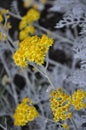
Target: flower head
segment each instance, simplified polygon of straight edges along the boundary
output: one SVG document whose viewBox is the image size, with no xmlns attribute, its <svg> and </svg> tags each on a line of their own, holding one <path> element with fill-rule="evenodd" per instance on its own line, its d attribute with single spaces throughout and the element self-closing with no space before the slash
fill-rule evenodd
<svg viewBox="0 0 86 130">
<path fill-rule="evenodd" d="M 21 30 L 27 26 L 28 25 L 34 22 L 35 21 L 37 21 L 40 17 L 40 12 L 37 10 L 33 8 L 31 8 L 27 13 L 25 16 L 24 15 L 19 25 L 19 29 Z"/>
<path fill-rule="evenodd" d="M 21 101 L 23 102 L 19 104 L 16 109 L 13 118 L 14 116 L 14 125 L 18 126 L 22 126 L 26 125 L 29 121 L 33 121 L 34 119 L 38 117 L 38 113 L 34 106 L 33 107 L 32 102 L 29 98 L 25 98 Z"/>
<path fill-rule="evenodd" d="M 40 17 L 40 13 L 35 9 L 34 8 L 30 9 L 27 13 L 28 23 L 32 23 L 33 21 L 37 21 Z"/>
<path fill-rule="evenodd" d="M 62 126 L 65 130 L 69 130 L 69 125 L 68 127 L 67 123 L 63 123 L 65 124 L 62 124 Z"/>
<path fill-rule="evenodd" d="M 33 0 L 23 0 L 24 4 L 22 5 L 26 8 L 27 8 L 32 4 Z"/>
<path fill-rule="evenodd" d="M 79 110 L 85 108 L 86 108 L 86 101 L 85 103 L 86 97 L 86 92 L 82 91 L 84 90 L 78 89 L 77 91 L 73 93 L 72 98 L 72 105 L 76 108 L 74 109 Z"/>
<path fill-rule="evenodd" d="M 53 43 L 53 39 L 48 37 L 47 35 L 43 35 L 41 38 L 37 36 L 29 36 L 23 40 L 20 44 L 20 46 L 18 50 L 14 53 L 13 57 L 14 61 L 16 64 L 16 65 L 24 67 L 27 65 L 27 61 L 32 62 L 34 62 L 38 64 L 39 65 L 43 64 L 44 62 L 45 57 L 47 52 L 48 52 L 50 45 L 51 47 Z"/>
<path fill-rule="evenodd" d="M 50 93 L 50 106 L 52 110 L 54 117 L 54 121 L 57 122 L 61 120 L 63 120 L 63 121 L 67 119 L 72 117 L 72 113 L 70 111 L 69 113 L 71 103 L 70 100 L 70 96 L 63 91 L 63 89 L 58 89 L 56 90 L 52 90 Z"/>
<path fill-rule="evenodd" d="M 25 29 L 24 28 L 21 32 L 20 30 L 19 38 L 20 40 L 24 40 L 27 36 L 28 37 L 29 34 L 34 34 L 35 32 L 35 28 L 33 26 L 29 25 L 30 26 L 26 26 Z"/>
</svg>

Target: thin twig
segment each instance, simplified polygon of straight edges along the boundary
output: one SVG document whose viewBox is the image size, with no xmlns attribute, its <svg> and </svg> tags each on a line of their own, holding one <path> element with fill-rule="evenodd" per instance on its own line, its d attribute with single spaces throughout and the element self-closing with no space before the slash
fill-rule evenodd
<svg viewBox="0 0 86 130">
<path fill-rule="evenodd" d="M 0 127 L 4 130 L 7 130 L 7 128 L 6 128 L 2 125 L 0 123 Z"/>
<path fill-rule="evenodd" d="M 62 41 L 70 43 L 72 45 L 73 45 L 73 41 L 70 40 L 55 33 L 41 26 L 37 23 L 34 23 L 33 25 L 38 28 L 49 34 L 52 34 L 50 35 L 57 39 L 61 39 Z"/>
<path fill-rule="evenodd" d="M 75 130 L 79 130 L 78 129 L 74 120 L 72 119 L 74 118 L 70 119 L 75 129 Z"/>
<path fill-rule="evenodd" d="M 12 81 L 12 77 L 9 70 L 7 65 L 2 55 L 0 55 L 1 60 L 6 71 L 8 75 L 11 79 Z M 13 96 L 15 100 L 16 106 L 18 103 L 18 99 L 15 86 L 13 82 L 11 83 L 13 92 L 14 93 Z"/>
</svg>

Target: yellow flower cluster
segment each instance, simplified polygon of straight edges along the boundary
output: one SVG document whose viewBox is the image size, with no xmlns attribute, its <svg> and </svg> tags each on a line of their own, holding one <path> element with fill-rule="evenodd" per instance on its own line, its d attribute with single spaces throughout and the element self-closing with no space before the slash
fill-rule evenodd
<svg viewBox="0 0 86 130">
<path fill-rule="evenodd" d="M 28 8 L 30 5 L 31 7 L 31 5 L 33 1 L 34 0 L 23 0 L 24 4 L 23 6 L 26 8 Z"/>
<path fill-rule="evenodd" d="M 38 6 L 39 8 L 40 4 L 46 4 L 47 0 L 34 1 L 33 3 L 33 0 L 23 0 L 23 6 L 26 8 L 31 7 L 29 6 L 36 7 L 36 10 Z"/>
<path fill-rule="evenodd" d="M 32 101 L 28 98 L 24 98 L 22 101 L 22 103 L 18 105 L 16 109 L 13 118 L 14 116 L 14 125 L 19 126 L 23 126 L 27 124 L 28 122 L 32 121 L 36 118 L 38 117 L 38 113 L 34 106 L 32 105 Z"/>
<path fill-rule="evenodd" d="M 53 89 L 50 93 L 50 104 L 54 117 L 54 121 L 57 122 L 61 120 L 65 120 L 72 117 L 72 113 L 70 111 L 70 107 L 73 106 L 74 106 L 75 109 L 78 110 L 85 108 L 86 108 L 86 92 L 82 91 L 84 90 L 79 89 L 75 92 L 72 94 L 72 96 L 67 95 L 61 87 L 60 89 L 54 90 Z"/>
<path fill-rule="evenodd" d="M 27 26 L 28 25 L 35 21 L 37 21 L 40 17 L 40 12 L 33 8 L 32 7 L 22 19 L 19 25 L 19 29 L 21 30 Z"/>
<path fill-rule="evenodd" d="M 81 109 L 86 108 L 86 100 L 85 102 L 86 98 L 86 92 L 82 91 L 84 90 L 78 89 L 77 91 L 73 93 L 72 98 L 72 102 L 71 102 L 73 106 L 74 106 L 76 110 L 80 110 Z"/>
<path fill-rule="evenodd" d="M 52 46 L 53 42 L 53 39 L 48 37 L 47 35 L 42 35 L 42 36 L 41 38 L 37 36 L 29 36 L 20 43 L 20 46 L 18 50 L 14 53 L 13 57 L 15 64 L 22 67 L 26 67 L 27 65 L 27 61 L 32 62 L 34 62 L 38 64 L 39 65 L 43 64 L 44 62 L 45 56 L 48 51 L 50 46 Z"/>
<path fill-rule="evenodd" d="M 50 93 L 50 106 L 52 110 L 54 117 L 54 121 L 57 122 L 61 120 L 63 120 L 63 121 L 67 119 L 72 117 L 72 113 L 70 112 L 69 111 L 71 103 L 70 100 L 70 96 L 65 93 L 64 93 L 63 89 L 60 89 L 56 90 L 52 90 Z"/>
<path fill-rule="evenodd" d="M 22 40 L 23 40 L 27 37 L 28 37 L 29 34 L 34 34 L 35 32 L 35 28 L 33 26 L 29 25 L 30 26 L 26 26 L 24 30 L 23 28 L 22 32 L 21 30 L 19 34 L 19 39 Z"/>
<path fill-rule="evenodd" d="M 63 123 L 62 126 L 65 130 L 69 130 L 69 126 L 65 123 Z"/>
<path fill-rule="evenodd" d="M 29 36 L 27 35 L 34 34 L 35 33 L 35 29 L 34 26 L 30 25 L 35 21 L 36 21 L 40 18 L 40 14 L 39 11 L 35 10 L 37 9 L 31 8 L 23 18 L 22 16 L 22 19 L 19 25 L 20 32 L 19 35 L 19 39 L 22 40 L 23 40 L 27 37 Z"/>
</svg>

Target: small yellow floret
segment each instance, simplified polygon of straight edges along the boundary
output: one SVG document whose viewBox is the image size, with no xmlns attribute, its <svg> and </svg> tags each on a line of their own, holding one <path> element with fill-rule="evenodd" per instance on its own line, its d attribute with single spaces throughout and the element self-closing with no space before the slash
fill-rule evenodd
<svg viewBox="0 0 86 130">
<path fill-rule="evenodd" d="M 27 33 L 34 34 L 35 32 L 35 28 L 33 26 L 30 25 L 28 26 L 23 30 Z"/>
<path fill-rule="evenodd" d="M 33 121 L 34 119 L 38 117 L 38 113 L 34 106 L 32 105 L 32 101 L 28 98 L 24 98 L 21 104 L 18 105 L 13 116 L 14 118 L 14 125 L 18 126 L 22 126 L 26 125 L 29 121 Z"/>
<path fill-rule="evenodd" d="M 46 4 L 47 0 L 42 0 L 40 1 L 44 4 Z"/>
<path fill-rule="evenodd" d="M 23 18 L 22 19 L 20 22 L 19 27 L 20 31 L 21 30 L 27 26 L 27 18 L 25 17 Z M 26 19 L 25 20 L 25 18 L 26 18 Z"/>
<path fill-rule="evenodd" d="M 1 11 L 0 9 L 0 13 L 4 15 L 8 13 L 10 11 L 6 9 L 2 9 Z"/>
<path fill-rule="evenodd" d="M 28 38 L 28 33 L 25 32 L 25 30 L 22 30 L 19 34 L 19 39 L 22 40 L 24 40 L 27 36 Z"/>
<path fill-rule="evenodd" d="M 7 35 L 4 33 L 0 32 L 0 41 L 6 41 L 7 39 Z"/>
<path fill-rule="evenodd" d="M 2 32 L 0 32 L 0 40 L 2 40 Z"/>
<path fill-rule="evenodd" d="M 31 106 L 33 104 L 31 99 L 27 98 L 24 98 L 22 101 L 22 103 L 27 103 L 28 102 Z"/>
<path fill-rule="evenodd" d="M 28 37 L 29 34 L 34 34 L 35 32 L 35 28 L 34 27 L 30 25 L 31 26 L 26 26 L 24 30 L 20 31 L 19 35 L 19 39 L 22 40 L 23 40 L 27 37 Z"/>
<path fill-rule="evenodd" d="M 0 22 L 4 21 L 3 20 L 3 18 L 1 14 L 0 15 Z"/>
<path fill-rule="evenodd" d="M 65 123 L 63 124 L 62 125 L 65 130 L 69 130 L 69 126 Z"/>
<path fill-rule="evenodd" d="M 32 4 L 32 0 L 23 0 L 24 2 L 24 7 L 27 8 Z"/>
<path fill-rule="evenodd" d="M 39 5 L 36 3 L 34 3 L 32 7 L 35 9 L 38 9 Z"/>
</svg>

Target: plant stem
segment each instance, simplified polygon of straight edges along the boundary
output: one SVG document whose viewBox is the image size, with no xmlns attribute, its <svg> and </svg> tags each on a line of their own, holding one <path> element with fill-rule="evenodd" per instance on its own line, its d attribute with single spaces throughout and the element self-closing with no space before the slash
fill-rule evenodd
<svg viewBox="0 0 86 130">
<path fill-rule="evenodd" d="M 1 123 L 0 126 L 3 130 L 7 130 Z"/>
<path fill-rule="evenodd" d="M 50 119 L 47 117 L 43 116 L 39 114 L 39 117 L 43 118 L 48 121 L 50 121 L 54 123 L 56 123 L 54 120 Z M 58 123 L 56 124 L 61 126 L 61 123 Z"/>
<path fill-rule="evenodd" d="M 75 129 L 75 130 L 79 130 L 78 129 L 74 120 L 72 119 L 74 118 L 70 119 Z"/>
<path fill-rule="evenodd" d="M 55 89 L 54 85 L 53 84 L 50 79 L 46 70 L 46 68 L 44 68 L 44 66 L 41 66 L 42 70 L 38 68 L 38 66 L 36 65 L 28 63 L 38 70 L 38 72 L 40 72 L 43 76 L 47 78 L 52 88 L 52 89 Z M 43 71 L 42 71 L 43 70 Z"/>
<path fill-rule="evenodd" d="M 48 80 L 52 87 L 52 89 L 56 89 L 55 88 L 48 75 L 46 71 L 46 76 Z"/>
<path fill-rule="evenodd" d="M 49 77 L 47 72 L 45 68 L 42 66 L 44 71 L 45 72 L 43 72 L 36 67 L 36 68 L 40 73 L 46 77 L 52 88 L 52 89 L 56 89 L 55 88 Z M 35 66 L 34 65 L 34 67 L 35 67 Z"/>
<path fill-rule="evenodd" d="M 39 23 L 34 23 L 33 25 L 38 28 L 50 34 L 55 38 L 60 39 L 63 41 L 67 42 L 73 45 L 73 41 L 64 37 L 57 34 L 39 25 L 37 24 Z M 8 14 L 12 16 L 13 17 L 18 18 L 16 19 L 22 20 L 22 17 L 20 15 L 12 13 L 13 12 L 8 11 Z M 3 9 L 4 8 L 0 8 L 2 11 Z"/>
<path fill-rule="evenodd" d="M 11 81 L 13 81 L 12 76 L 10 72 L 6 62 L 3 56 L 1 55 L 0 54 L 0 58 L 7 73 L 11 80 Z M 12 85 L 13 96 L 15 101 L 16 106 L 18 103 L 18 98 L 16 90 L 16 87 L 13 82 L 12 82 L 11 86 Z"/>
<path fill-rule="evenodd" d="M 70 43 L 72 45 L 73 45 L 73 41 L 64 37 L 57 34 L 56 33 L 49 30 L 41 26 L 37 23 L 32 24 L 36 27 L 49 34 L 52 34 L 50 35 L 54 37 L 54 38 L 62 40 L 62 41 Z"/>
</svg>

